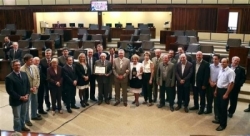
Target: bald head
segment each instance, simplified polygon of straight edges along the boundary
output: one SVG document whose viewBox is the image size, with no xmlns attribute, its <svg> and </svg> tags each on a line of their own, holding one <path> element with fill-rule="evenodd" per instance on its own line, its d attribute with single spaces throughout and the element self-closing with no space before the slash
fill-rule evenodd
<svg viewBox="0 0 250 136">
<path fill-rule="evenodd" d="M 181 63 L 184 64 L 186 63 L 187 59 L 186 60 L 186 55 L 184 53 L 180 55 L 179 58 Z"/>
<path fill-rule="evenodd" d="M 223 58 L 221 61 L 221 65 L 224 69 L 225 68 L 227 67 L 229 62 L 228 58 Z"/>
<path fill-rule="evenodd" d="M 240 62 L 240 58 L 238 56 L 234 56 L 232 59 L 232 66 L 234 66 L 234 67 L 238 66 Z"/>
<path fill-rule="evenodd" d="M 161 54 L 161 50 L 160 49 L 156 49 L 155 52 L 155 56 L 158 58 L 160 58 Z"/>
<path fill-rule="evenodd" d="M 199 62 L 202 60 L 203 56 L 202 52 L 200 51 L 199 50 L 196 54 L 196 60 Z"/>
<path fill-rule="evenodd" d="M 34 57 L 33 60 L 32 60 L 34 65 L 38 66 L 40 62 L 40 58 L 38 57 Z"/>
</svg>

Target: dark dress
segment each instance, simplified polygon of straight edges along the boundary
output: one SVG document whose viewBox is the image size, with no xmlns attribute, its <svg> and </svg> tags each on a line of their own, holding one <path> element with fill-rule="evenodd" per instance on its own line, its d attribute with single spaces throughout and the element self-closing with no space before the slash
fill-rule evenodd
<svg viewBox="0 0 250 136">
<path fill-rule="evenodd" d="M 90 74 L 90 67 L 89 69 L 88 65 L 83 65 L 77 62 L 75 65 L 75 69 L 77 77 L 78 77 L 77 80 L 77 88 L 80 89 L 87 89 L 89 86 L 89 80 L 85 81 L 83 77 L 84 76 L 88 76 L 89 78 Z"/>
<path fill-rule="evenodd" d="M 136 77 L 138 76 L 136 76 L 139 71 L 140 73 L 140 68 L 142 67 L 141 63 L 138 63 L 135 65 L 134 66 L 132 62 L 130 65 L 131 66 L 130 79 L 130 91 L 134 93 L 141 93 L 142 89 L 141 90 L 142 86 L 142 77 L 140 76 Z"/>
</svg>

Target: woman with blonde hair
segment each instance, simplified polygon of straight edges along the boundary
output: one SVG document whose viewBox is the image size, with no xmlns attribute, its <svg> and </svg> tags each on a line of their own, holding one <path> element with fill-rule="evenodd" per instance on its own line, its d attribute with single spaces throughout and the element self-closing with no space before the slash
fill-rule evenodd
<svg viewBox="0 0 250 136">
<path fill-rule="evenodd" d="M 147 101 L 149 101 L 148 106 L 152 106 L 153 105 L 152 96 L 152 81 L 154 74 L 154 65 L 152 61 L 150 59 L 150 55 L 151 55 L 149 51 L 145 51 L 144 54 L 144 59 L 142 63 L 143 71 L 142 77 L 144 93 L 144 100 L 143 104 L 147 104 Z"/>
<path fill-rule="evenodd" d="M 130 72 L 131 70 L 129 78 L 130 80 L 130 91 L 134 93 L 135 99 L 132 103 L 132 104 L 136 104 L 136 106 L 139 106 L 139 98 L 140 94 L 142 91 L 142 74 L 143 70 L 142 68 L 142 64 L 138 62 L 139 58 L 139 56 L 135 54 L 135 56 L 134 54 L 131 58 L 132 63 L 131 61 L 130 66 Z"/>
<path fill-rule="evenodd" d="M 76 63 L 75 68 L 76 74 L 78 78 L 77 81 L 77 89 L 79 89 L 79 93 L 80 103 L 82 107 L 89 106 L 88 102 L 87 104 L 86 96 L 86 92 L 89 87 L 89 83 L 90 69 L 87 64 L 86 57 L 84 53 L 80 53 L 78 57 L 78 61 L 80 61 Z"/>
</svg>

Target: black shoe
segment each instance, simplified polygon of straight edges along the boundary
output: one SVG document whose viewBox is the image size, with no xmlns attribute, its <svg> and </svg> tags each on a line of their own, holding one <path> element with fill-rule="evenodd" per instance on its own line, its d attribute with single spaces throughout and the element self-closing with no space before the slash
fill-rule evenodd
<svg viewBox="0 0 250 136">
<path fill-rule="evenodd" d="M 42 110 L 38 112 L 40 113 L 38 114 L 46 114 L 48 113 L 43 110 Z"/>
<path fill-rule="evenodd" d="M 75 106 L 71 106 L 72 109 L 79 109 L 79 107 L 78 107 L 74 105 Z"/>
<path fill-rule="evenodd" d="M 172 106 L 171 105 L 170 109 L 173 113 L 174 110 L 174 107 Z"/>
<path fill-rule="evenodd" d="M 229 113 L 228 112 L 228 117 L 231 118 L 233 117 L 233 114 Z"/>
<path fill-rule="evenodd" d="M 29 121 L 24 123 L 28 126 L 33 126 L 33 124 Z"/>
<path fill-rule="evenodd" d="M 30 119 L 32 120 L 42 120 L 42 118 L 37 116 L 38 117 L 32 118 Z"/>
<path fill-rule="evenodd" d="M 200 115 L 204 113 L 204 110 L 199 110 L 198 113 L 198 115 Z"/>
<path fill-rule="evenodd" d="M 213 120 L 212 123 L 219 124 L 219 121 L 217 120 Z"/>
<path fill-rule="evenodd" d="M 159 103 L 158 108 L 161 108 L 165 106 L 166 105 L 160 104 Z"/>
<path fill-rule="evenodd" d="M 85 106 L 89 106 L 89 103 L 85 102 Z"/>
<path fill-rule="evenodd" d="M 207 110 L 203 113 L 205 114 L 209 114 L 213 112 L 211 110 Z"/>
<path fill-rule="evenodd" d="M 71 109 L 67 109 L 67 111 L 68 113 L 72 113 L 72 110 Z"/>
<path fill-rule="evenodd" d="M 121 103 L 119 102 L 117 102 L 113 105 L 116 106 Z"/>
<path fill-rule="evenodd" d="M 24 127 L 20 130 L 27 132 L 31 130 L 30 129 L 26 127 Z"/>
<path fill-rule="evenodd" d="M 190 110 L 186 107 L 185 106 L 184 110 L 187 114 L 189 111 Z"/>
<path fill-rule="evenodd" d="M 85 108 L 86 107 L 84 102 L 80 102 L 81 106 L 81 107 Z"/>
<path fill-rule="evenodd" d="M 133 101 L 132 104 L 135 104 L 137 102 Z"/>
<path fill-rule="evenodd" d="M 217 131 L 221 131 L 225 129 L 225 127 L 220 126 L 216 128 Z"/>
<path fill-rule="evenodd" d="M 50 111 L 50 107 L 47 107 L 46 111 Z"/>
<path fill-rule="evenodd" d="M 102 103 L 102 101 L 100 101 L 99 100 L 98 105 L 101 105 Z"/>
<path fill-rule="evenodd" d="M 110 100 L 113 98 L 111 97 L 107 98 Z"/>
<path fill-rule="evenodd" d="M 174 109 L 177 111 L 182 108 L 178 106 Z"/>
<path fill-rule="evenodd" d="M 125 101 L 124 106 L 127 107 L 127 103 Z"/>
<path fill-rule="evenodd" d="M 41 117 L 41 115 L 39 114 L 37 114 L 37 117 Z"/>
<path fill-rule="evenodd" d="M 109 105 L 111 103 L 109 102 L 111 101 L 107 100 L 104 102 Z"/>
<path fill-rule="evenodd" d="M 193 107 L 189 108 L 189 110 L 198 110 L 200 108 L 196 107 Z"/>
<path fill-rule="evenodd" d="M 250 112 L 250 108 L 246 109 L 245 108 L 244 112 Z"/>
<path fill-rule="evenodd" d="M 156 103 L 157 101 L 157 99 L 154 99 L 153 102 Z"/>
<path fill-rule="evenodd" d="M 98 100 L 95 98 L 91 98 L 91 100 L 96 102 Z"/>
</svg>

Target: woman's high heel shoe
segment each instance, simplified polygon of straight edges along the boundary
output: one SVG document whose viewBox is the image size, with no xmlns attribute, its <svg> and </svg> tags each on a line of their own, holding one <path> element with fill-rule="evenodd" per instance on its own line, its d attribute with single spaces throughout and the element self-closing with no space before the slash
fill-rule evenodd
<svg viewBox="0 0 250 136">
<path fill-rule="evenodd" d="M 86 107 L 83 101 L 80 102 L 80 103 L 83 108 L 85 108 Z"/>
</svg>

